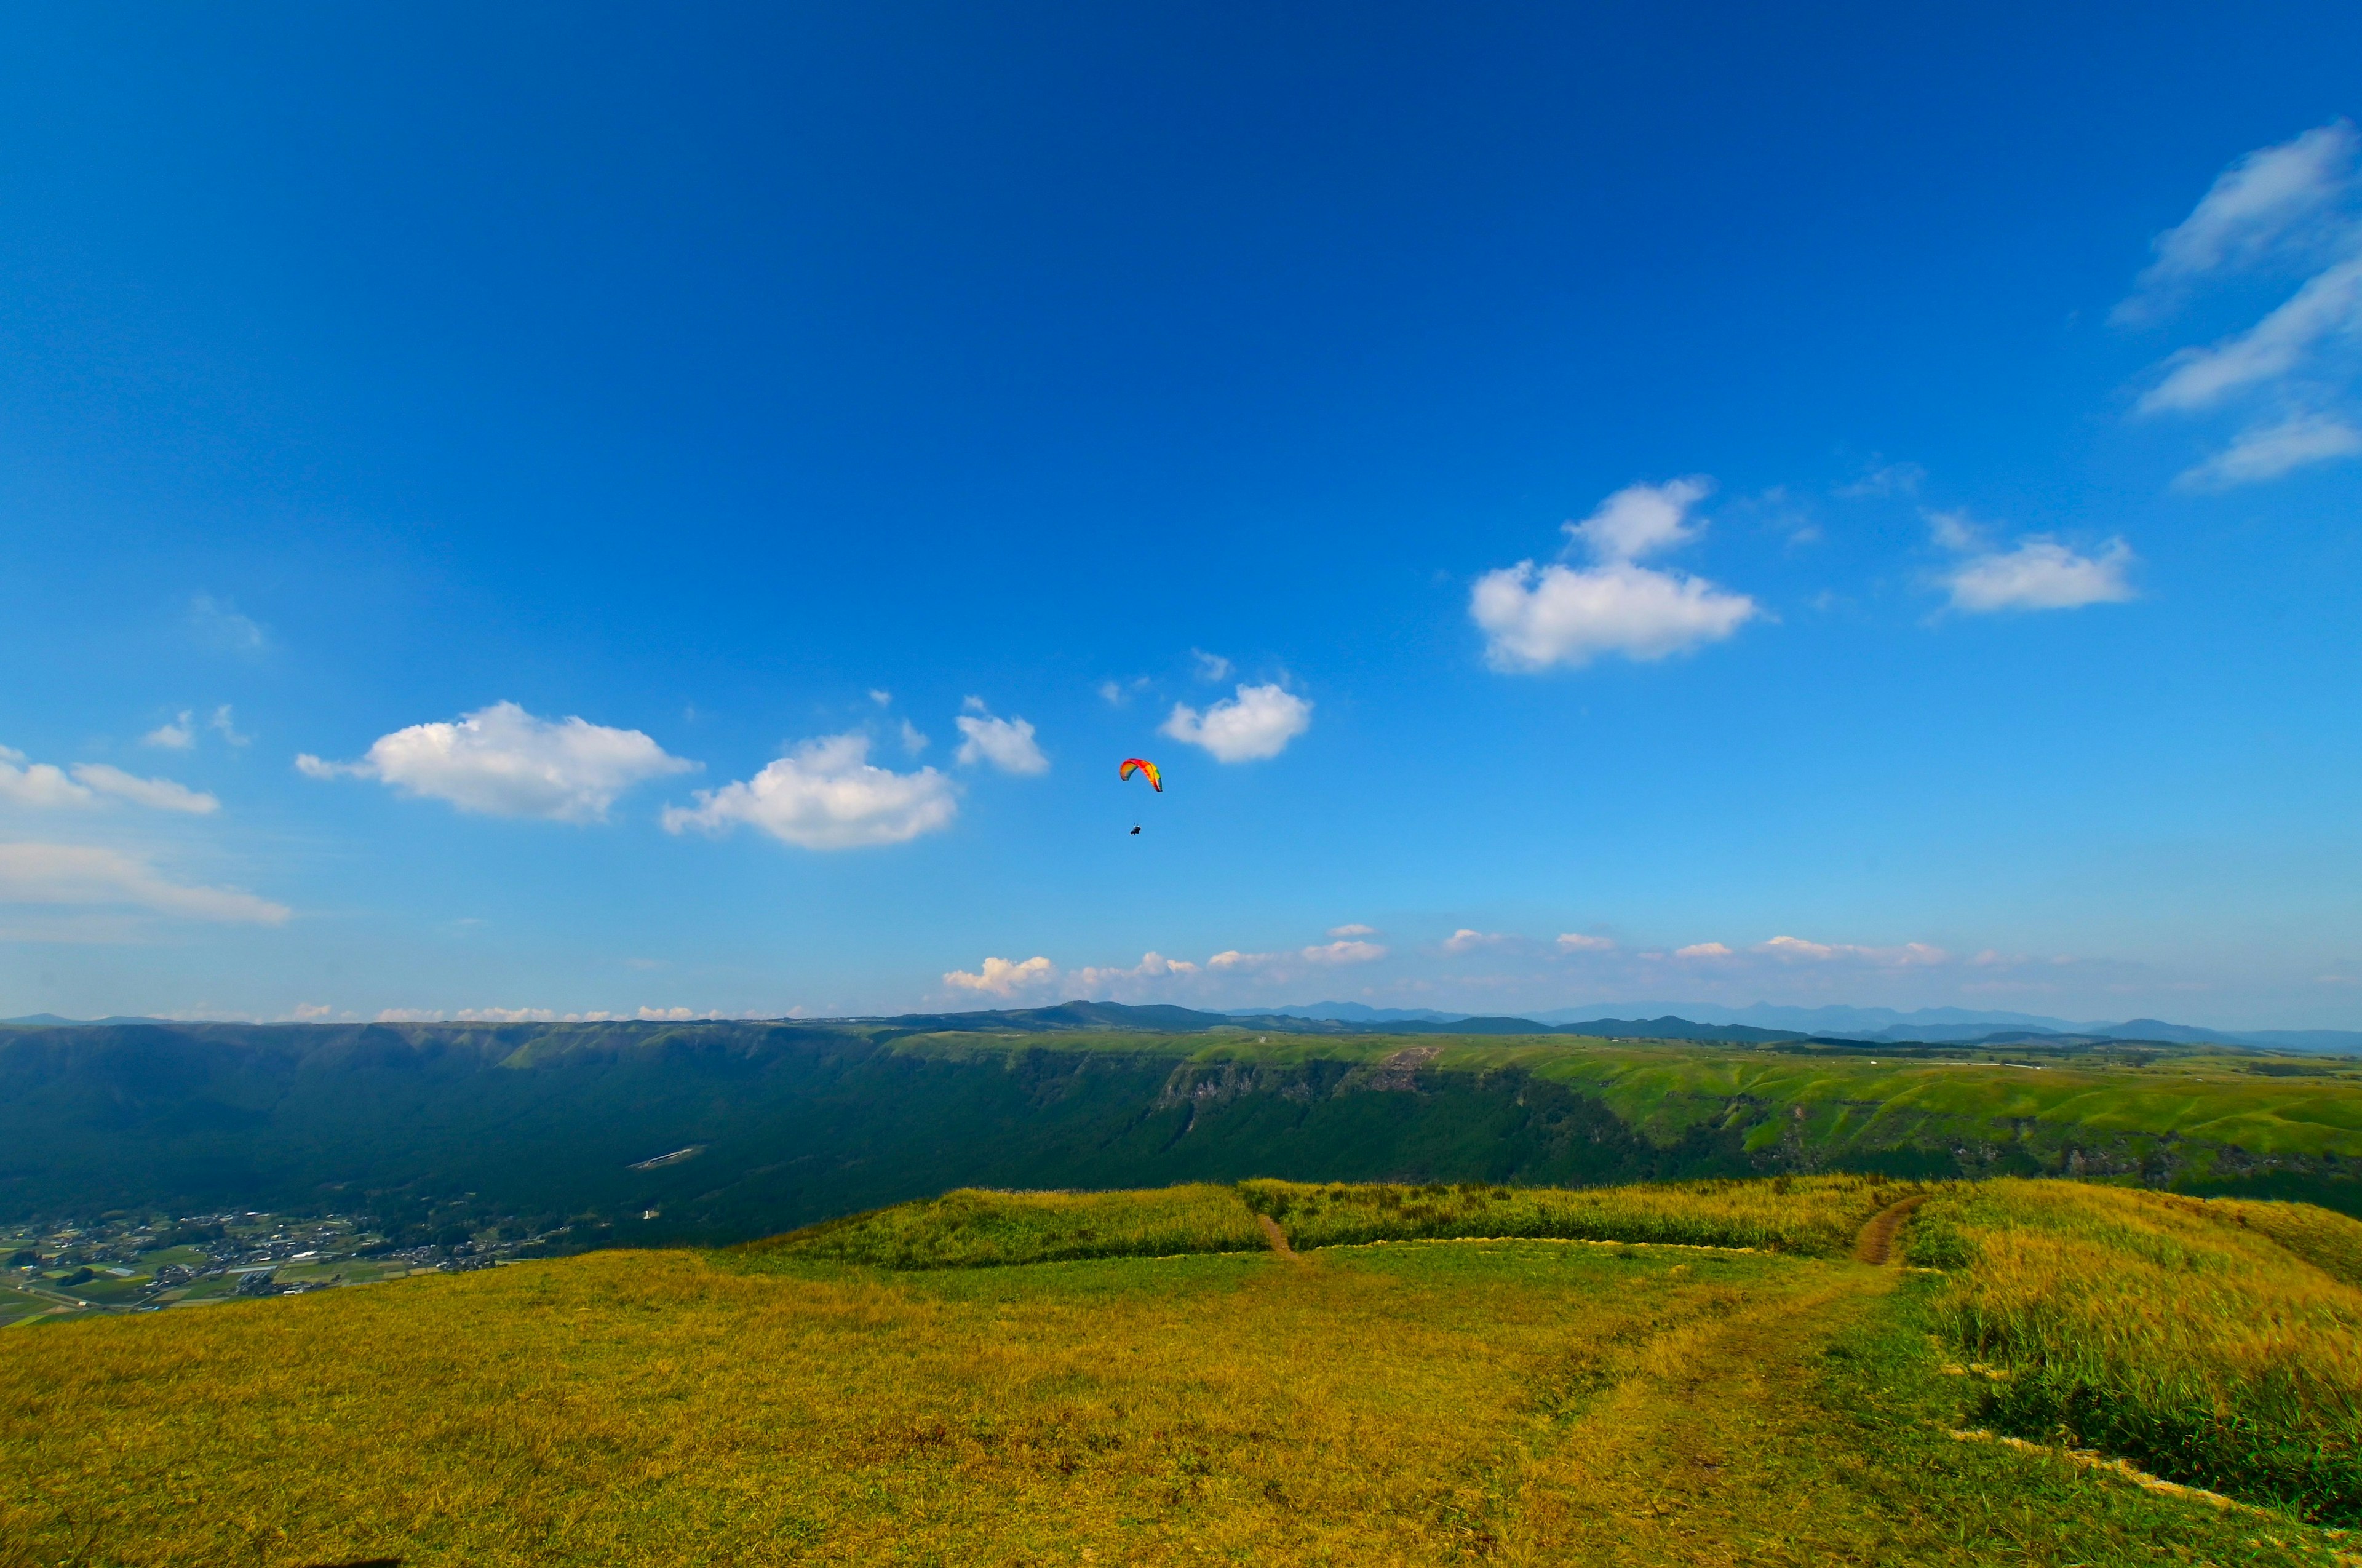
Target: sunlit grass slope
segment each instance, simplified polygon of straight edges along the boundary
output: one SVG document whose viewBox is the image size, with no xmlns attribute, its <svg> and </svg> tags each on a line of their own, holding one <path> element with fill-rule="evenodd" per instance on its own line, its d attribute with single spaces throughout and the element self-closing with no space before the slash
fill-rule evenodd
<svg viewBox="0 0 2362 1568">
<path fill-rule="evenodd" d="M 2283 1499 L 2326 1518 L 2362 1520 L 2362 1291 L 2353 1283 L 2362 1251 L 2362 1222 L 2302 1206 L 2193 1199 L 2169 1194 L 2051 1182 L 2004 1181 L 1946 1190 L 1926 1207 L 1908 1249 L 1914 1259 L 1949 1266 L 1953 1277 L 1933 1304 L 1937 1325 L 1968 1355 L 1997 1370 L 1985 1384 L 1981 1414 L 1999 1427 L 2037 1437 L 2062 1431 L 2082 1443 L 2135 1457 L 2158 1474 L 2248 1496 Z"/>
<path fill-rule="evenodd" d="M 1155 1257 L 1179 1253 L 1258 1251 L 1268 1245 L 1264 1235 L 1236 1187 L 1204 1183 L 1142 1191 L 1104 1193 L 953 1191 L 942 1197 L 827 1222 L 740 1249 L 749 1256 L 862 1264 L 895 1269 L 984 1266 L 1111 1256 Z"/>
<path fill-rule="evenodd" d="M 1261 1229 L 1242 1195 L 1213 1187 L 1135 1194 L 955 1194 L 770 1246 L 715 1253 L 613 1252 L 305 1297 L 0 1333 L 0 1564 L 320 1563 L 390 1555 L 411 1564 L 931 1563 L 2333 1563 L 2341 1540 L 2280 1513 L 2227 1511 L 2032 1452 L 1955 1439 L 1968 1382 L 1943 1375 L 1927 1332 L 1935 1302 L 1981 1279 L 1973 1268 L 1912 1276 L 1852 1262 L 1829 1242 L 1880 1197 L 1876 1184 L 1799 1183 L 1584 1195 L 1352 1188 L 1256 1188 L 1334 1228 L 1449 1210 L 1481 1230 L 1524 1214 L 1592 1225 L 1620 1212 L 1638 1230 L 1598 1244 L 1515 1238 L 941 1267 L 1045 1246 L 1240 1242 Z M 1639 1244 L 1689 1204 L 1700 1227 L 1748 1225 L 1783 1252 Z M 1936 1231 L 1964 1251 L 1987 1244 L 1965 1209 Z"/>
<path fill-rule="evenodd" d="M 1606 1240 L 1754 1249 L 1838 1257 L 1850 1251 L 1862 1226 L 1877 1212 L 1922 1187 L 1855 1176 L 1749 1181 L 1723 1180 L 1573 1189 L 1469 1185 L 1303 1184 L 1255 1179 L 1240 1185 L 1248 1203 L 1278 1220 L 1292 1244 L 1299 1248 L 1421 1238 L 1508 1237 Z"/>
</svg>

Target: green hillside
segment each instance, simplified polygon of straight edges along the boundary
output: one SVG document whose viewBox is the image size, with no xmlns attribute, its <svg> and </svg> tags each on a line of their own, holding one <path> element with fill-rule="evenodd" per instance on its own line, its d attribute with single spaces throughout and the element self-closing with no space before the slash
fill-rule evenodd
<svg viewBox="0 0 2362 1568">
<path fill-rule="evenodd" d="M 2362 1506 L 2356 1386 L 2362 1224 L 2318 1209 L 2042 1181 L 1926 1187 L 1850 1176 L 1580 1190 L 1259 1183 L 1120 1193 L 959 1193 L 727 1251 L 611 1252 L 315 1295 L 0 1332 L 0 1566 L 238 1562 L 271 1568 L 378 1558 L 434 1564 L 1451 1562 L 2346 1563 Z M 1881 1261 L 1896 1225 L 1912 1266 Z"/>
<path fill-rule="evenodd" d="M 1223 1028 L 1180 1032 L 1105 1028 L 1106 1006 L 1058 1030 L 870 1023 L 348 1026 L 144 1025 L 0 1031 L 0 1221 L 112 1209 L 184 1214 L 230 1208 L 372 1214 L 401 1234 L 517 1215 L 539 1231 L 573 1220 L 576 1242 L 731 1242 L 960 1187 L 1102 1187 L 1261 1177 L 1558 1185 L 1847 1170 L 1902 1176 L 2076 1174 L 2362 1208 L 2362 1066 L 2206 1047 L 1968 1054 L 1950 1048 L 1617 1042 L 1562 1035 L 1389 1035 Z"/>
</svg>

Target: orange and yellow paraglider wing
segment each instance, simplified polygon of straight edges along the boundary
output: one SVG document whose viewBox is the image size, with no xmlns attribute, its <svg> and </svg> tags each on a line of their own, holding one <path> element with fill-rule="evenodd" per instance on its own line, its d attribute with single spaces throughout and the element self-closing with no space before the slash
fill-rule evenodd
<svg viewBox="0 0 2362 1568">
<path fill-rule="evenodd" d="M 1156 765 L 1144 759 L 1135 757 L 1124 760 L 1120 767 L 1120 780 L 1127 780 L 1136 772 L 1142 774 L 1151 784 L 1153 790 L 1162 793 L 1161 773 Z"/>
</svg>

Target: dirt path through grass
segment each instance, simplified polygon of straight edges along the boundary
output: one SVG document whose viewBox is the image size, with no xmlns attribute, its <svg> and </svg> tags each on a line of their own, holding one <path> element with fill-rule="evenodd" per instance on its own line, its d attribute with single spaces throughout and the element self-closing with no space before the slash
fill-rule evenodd
<svg viewBox="0 0 2362 1568">
<path fill-rule="evenodd" d="M 1271 1216 L 1259 1214 L 1257 1219 L 1274 1253 L 1291 1262 L 1301 1262 L 1299 1256 L 1293 1248 L 1281 1226 Z"/>
<path fill-rule="evenodd" d="M 1910 1215 L 1925 1199 L 1925 1194 L 1906 1198 L 1890 1206 L 1872 1218 L 1860 1231 L 1854 1256 L 1858 1262 L 1872 1264 L 1883 1264 L 1889 1261 L 1894 1236 Z"/>
</svg>

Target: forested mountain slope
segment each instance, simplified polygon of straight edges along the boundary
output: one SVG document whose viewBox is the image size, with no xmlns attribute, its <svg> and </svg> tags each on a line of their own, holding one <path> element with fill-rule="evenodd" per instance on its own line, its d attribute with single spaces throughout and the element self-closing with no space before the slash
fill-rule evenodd
<svg viewBox="0 0 2362 1568">
<path fill-rule="evenodd" d="M 2301 1196 L 2352 1209 L 2362 1163 L 2362 1066 L 2201 1051 L 2055 1053 L 2013 1064 L 1931 1052 L 1876 1055 L 1784 1040 L 1757 1046 L 1542 1036 L 1292 1032 L 1232 1021 L 1190 1032 L 1106 1026 L 1131 1010 L 1095 1007 L 1021 1014 L 822 1023 L 313 1025 L 149 1024 L 0 1030 L 0 1219 L 126 1209 L 328 1208 L 402 1219 L 433 1201 L 479 1217 L 581 1218 L 583 1238 L 732 1241 L 956 1187 L 1114 1187 L 1253 1176 L 1573 1184 L 1843 1168 L 1916 1176 L 2055 1173 L 2123 1176 L 2185 1188 Z"/>
</svg>

